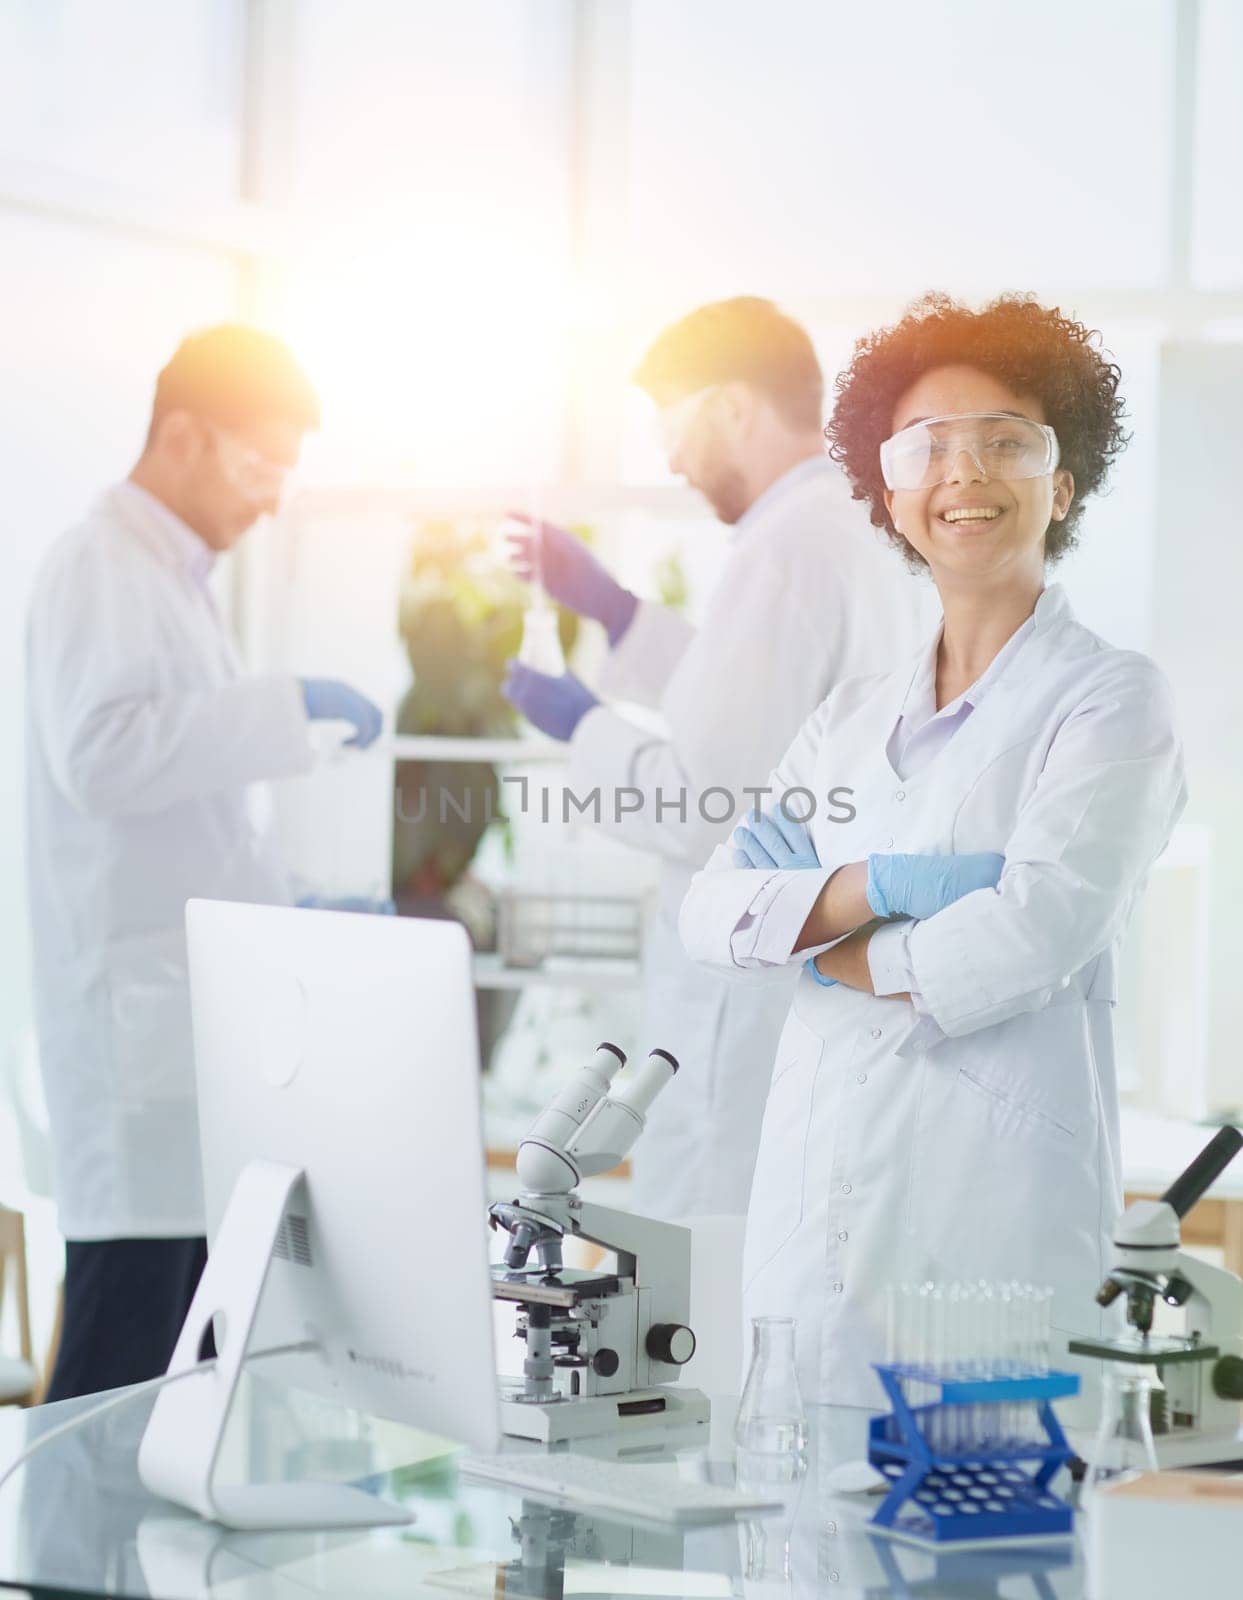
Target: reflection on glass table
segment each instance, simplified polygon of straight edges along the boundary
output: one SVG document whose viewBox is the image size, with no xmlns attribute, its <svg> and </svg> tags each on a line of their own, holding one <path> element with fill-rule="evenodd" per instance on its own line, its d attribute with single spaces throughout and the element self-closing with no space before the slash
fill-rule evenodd
<svg viewBox="0 0 1243 1600">
<path fill-rule="evenodd" d="M 236 1479 L 318 1477 L 357 1483 L 413 1509 L 411 1525 L 345 1533 L 232 1533 L 149 1497 L 138 1480 L 134 1457 L 152 1402 L 142 1397 L 53 1442 L 0 1491 L 0 1581 L 94 1595 L 182 1600 L 291 1600 L 295 1596 L 401 1597 L 628 1595 L 793 1600 L 840 1594 L 860 1597 L 933 1596 L 1079 1597 L 1085 1578 L 1074 1547 L 937 1555 L 874 1537 L 867 1526 L 877 1500 L 834 1490 L 833 1469 L 866 1453 L 867 1412 L 812 1406 L 806 1472 L 783 1473 L 769 1463 L 735 1456 L 732 1433 L 737 1400 L 716 1399 L 711 1427 L 644 1441 L 582 1443 L 581 1450 L 644 1463 L 663 1463 L 671 1476 L 771 1490 L 782 1508 L 770 1516 L 690 1530 L 553 1509 L 513 1488 L 465 1482 L 447 1445 L 403 1427 L 368 1419 L 258 1377 L 248 1377 L 229 1426 L 224 1469 Z M 0 1470 L 42 1431 L 92 1408 L 83 1400 L 0 1416 Z M 515 1450 L 541 1449 L 512 1440 Z"/>
</svg>

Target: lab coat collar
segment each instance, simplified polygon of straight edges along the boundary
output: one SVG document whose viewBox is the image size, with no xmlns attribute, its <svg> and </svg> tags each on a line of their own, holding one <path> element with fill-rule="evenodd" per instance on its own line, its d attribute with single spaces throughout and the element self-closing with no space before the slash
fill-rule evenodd
<svg viewBox="0 0 1243 1600">
<path fill-rule="evenodd" d="M 977 709 L 1000 682 L 1029 639 L 1035 634 L 1045 634 L 1056 624 L 1071 617 L 1069 602 L 1062 585 L 1052 585 L 1044 590 L 1038 598 L 1032 616 L 1019 627 L 998 653 L 983 674 L 959 696 L 937 712 L 935 705 L 935 678 L 937 654 L 943 631 L 943 621 L 922 648 L 913 666 L 902 701 L 901 716 L 913 715 L 921 725 L 933 715 L 948 716 L 956 714 L 964 704 Z"/>
<path fill-rule="evenodd" d="M 153 494 L 130 480 L 125 480 L 113 487 L 110 496 L 125 521 L 138 528 L 168 557 L 200 586 L 206 584 L 215 566 L 216 554 L 200 536 Z"/>
<path fill-rule="evenodd" d="M 1036 632 L 1044 632 L 1055 623 L 1071 619 L 1072 614 L 1068 598 L 1063 587 L 1059 584 L 1054 584 L 1045 588 L 1038 599 L 1033 615 Z"/>
<path fill-rule="evenodd" d="M 798 463 L 768 486 L 757 498 L 738 521 L 735 528 L 735 536 L 741 536 L 750 529 L 771 510 L 772 506 L 794 488 L 817 478 L 835 475 L 838 469 L 827 455 L 816 455 Z"/>
</svg>

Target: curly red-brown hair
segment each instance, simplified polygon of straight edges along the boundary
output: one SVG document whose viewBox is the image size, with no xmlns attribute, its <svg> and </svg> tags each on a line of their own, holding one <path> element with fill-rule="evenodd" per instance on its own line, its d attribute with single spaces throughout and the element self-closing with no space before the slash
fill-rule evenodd
<svg viewBox="0 0 1243 1600">
<path fill-rule="evenodd" d="M 902 397 L 923 374 L 947 365 L 967 365 L 998 379 L 1017 394 L 1038 399 L 1059 441 L 1061 465 L 1074 474 L 1075 494 L 1065 519 L 1051 522 L 1046 534 L 1046 560 L 1052 564 L 1076 546 L 1084 499 L 1102 488 L 1114 460 L 1130 439 L 1123 427 L 1124 403 L 1118 391 L 1121 370 L 1101 352 L 1099 333 L 1026 295 L 1006 294 L 975 312 L 944 294 L 930 293 L 913 304 L 899 322 L 858 339 L 850 364 L 836 379 L 836 401 L 826 432 L 831 456 L 846 470 L 854 498 L 869 504 L 871 523 L 882 530 L 915 568 L 924 560 L 894 527 L 886 509 L 879 446 L 892 433 L 895 409 Z"/>
</svg>

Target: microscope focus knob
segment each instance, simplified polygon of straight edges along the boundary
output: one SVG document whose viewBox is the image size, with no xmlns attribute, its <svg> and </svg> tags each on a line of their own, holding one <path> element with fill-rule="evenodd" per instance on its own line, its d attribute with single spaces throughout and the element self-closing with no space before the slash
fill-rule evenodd
<svg viewBox="0 0 1243 1600">
<path fill-rule="evenodd" d="M 592 1366 L 595 1373 L 599 1376 L 606 1378 L 614 1377 L 620 1366 L 620 1358 L 615 1350 L 605 1347 L 596 1351 L 592 1358 Z"/>
<path fill-rule="evenodd" d="M 688 1362 L 695 1353 L 696 1339 L 692 1330 L 684 1325 L 672 1323 L 653 1325 L 647 1334 L 646 1345 L 647 1354 L 651 1359 L 673 1365 L 681 1366 Z"/>
<path fill-rule="evenodd" d="M 1212 1386 L 1215 1394 L 1219 1399 L 1235 1401 L 1243 1400 L 1243 1358 L 1233 1355 L 1227 1355 L 1220 1358 L 1214 1365 L 1212 1371 Z"/>
</svg>

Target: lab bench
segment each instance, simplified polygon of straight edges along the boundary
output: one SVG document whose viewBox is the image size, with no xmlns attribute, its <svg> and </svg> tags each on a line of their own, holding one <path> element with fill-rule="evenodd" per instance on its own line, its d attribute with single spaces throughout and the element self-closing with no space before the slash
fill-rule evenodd
<svg viewBox="0 0 1243 1600">
<path fill-rule="evenodd" d="M 839 1491 L 833 1469 L 866 1453 L 868 1412 L 813 1407 L 807 1472 L 792 1482 L 761 1481 L 780 1509 L 766 1516 L 690 1529 L 550 1508 L 515 1489 L 463 1481 L 445 1448 L 411 1430 L 334 1411 L 315 1399 L 250 1378 L 231 1424 L 222 1472 L 276 1481 L 305 1475 L 360 1482 L 409 1506 L 416 1518 L 409 1525 L 359 1532 L 233 1533 L 149 1497 L 136 1476 L 136 1450 L 152 1401 L 146 1395 L 52 1442 L 0 1491 L 0 1585 L 90 1596 L 291 1600 L 293 1596 L 406 1597 L 518 1594 L 540 1597 L 570 1595 L 780 1596 L 803 1600 L 821 1596 L 1008 1595 L 1081 1597 L 1087 1582 L 1077 1540 L 1022 1548 L 933 1553 L 874 1535 L 867 1526 L 877 1499 Z M 664 1465 L 670 1475 L 730 1484 L 736 1480 L 731 1434 L 736 1401 L 716 1399 L 711 1424 L 679 1434 L 635 1433 L 617 1445 L 585 1440 L 584 1451 Z M 0 1415 L 0 1467 L 42 1431 L 90 1409 L 90 1400 Z M 507 1440 L 515 1450 L 541 1448 Z"/>
</svg>

